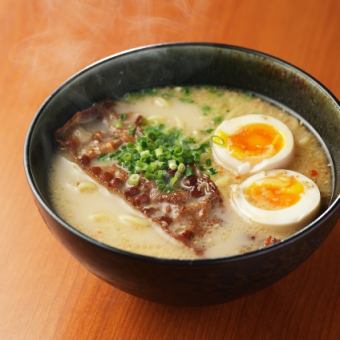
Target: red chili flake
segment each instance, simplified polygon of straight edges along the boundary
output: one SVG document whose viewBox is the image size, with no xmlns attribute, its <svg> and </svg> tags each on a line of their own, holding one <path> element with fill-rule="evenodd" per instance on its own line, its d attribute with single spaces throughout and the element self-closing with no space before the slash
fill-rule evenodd
<svg viewBox="0 0 340 340">
<path fill-rule="evenodd" d="M 318 171 L 314 169 L 313 168 L 310 172 L 310 175 L 313 177 L 317 177 L 318 175 Z"/>
<path fill-rule="evenodd" d="M 269 246 L 279 242 L 280 240 L 275 238 L 271 236 L 268 236 L 264 241 L 264 246 Z"/>
</svg>

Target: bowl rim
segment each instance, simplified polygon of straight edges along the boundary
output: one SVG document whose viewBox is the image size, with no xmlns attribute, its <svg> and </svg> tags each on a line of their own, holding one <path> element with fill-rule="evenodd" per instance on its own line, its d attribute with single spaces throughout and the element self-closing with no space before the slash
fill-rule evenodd
<svg viewBox="0 0 340 340">
<path fill-rule="evenodd" d="M 206 265 L 217 264 L 225 262 L 235 262 L 257 257 L 285 247 L 303 237 L 319 226 L 324 220 L 335 214 L 340 206 L 340 193 L 323 213 L 305 227 L 300 230 L 288 238 L 278 243 L 246 253 L 215 258 L 193 259 L 186 259 L 164 258 L 136 253 L 114 247 L 99 241 L 78 230 L 58 215 L 45 201 L 41 196 L 38 188 L 33 178 L 29 156 L 32 136 L 36 125 L 45 108 L 52 99 L 66 86 L 84 73 L 93 68 L 108 61 L 141 51 L 166 48 L 171 47 L 185 47 L 196 46 L 227 49 L 245 53 L 260 57 L 269 60 L 298 74 L 312 83 L 320 90 L 330 97 L 336 106 L 340 108 L 338 99 L 329 89 L 318 80 L 308 73 L 300 68 L 282 59 L 267 53 L 253 49 L 235 45 L 211 42 L 166 42 L 162 43 L 145 45 L 121 51 L 107 56 L 91 63 L 70 76 L 48 95 L 36 112 L 28 128 L 25 139 L 24 146 L 24 169 L 27 181 L 35 199 L 54 220 L 67 230 L 84 241 L 91 243 L 92 245 L 121 256 L 127 256 L 137 260 L 141 260 L 158 264 L 179 265 Z"/>
</svg>

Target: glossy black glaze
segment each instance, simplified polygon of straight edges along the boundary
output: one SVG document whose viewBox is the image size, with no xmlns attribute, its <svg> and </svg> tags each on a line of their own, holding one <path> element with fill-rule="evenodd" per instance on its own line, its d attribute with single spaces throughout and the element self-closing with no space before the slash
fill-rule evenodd
<svg viewBox="0 0 340 340">
<path fill-rule="evenodd" d="M 335 224 L 339 216 L 340 166 L 340 112 L 338 102 L 322 85 L 300 70 L 280 60 L 264 54 L 238 47 L 214 44 L 187 43 L 158 45 L 132 50 L 111 56 L 84 69 L 67 81 L 48 98 L 37 114 L 28 132 L 25 148 L 25 170 L 39 209 L 50 230 L 70 251 L 74 256 L 94 274 L 126 292 L 148 299 L 164 303 L 194 305 L 221 303 L 264 287 L 281 278 L 302 263 L 321 243 Z M 128 91 L 167 85 L 196 85 L 200 84 L 223 86 L 253 91 L 274 99 L 296 111 L 316 129 L 327 146 L 334 163 L 334 196 L 327 210 L 307 228 L 285 241 L 268 248 L 239 256 L 208 260 L 166 260 L 134 254 L 104 245 L 79 232 L 56 215 L 50 203 L 47 187 L 47 170 L 56 147 L 53 136 L 54 131 L 76 112 L 89 106 L 94 102 L 107 98 L 118 98 Z"/>
</svg>

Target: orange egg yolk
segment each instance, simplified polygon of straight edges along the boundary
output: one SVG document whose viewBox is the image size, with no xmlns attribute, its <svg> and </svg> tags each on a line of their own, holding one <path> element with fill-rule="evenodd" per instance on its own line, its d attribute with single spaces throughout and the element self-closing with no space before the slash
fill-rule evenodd
<svg viewBox="0 0 340 340">
<path fill-rule="evenodd" d="M 284 139 L 281 133 L 276 128 L 271 125 L 263 123 L 256 123 L 243 126 L 233 135 L 228 135 L 222 131 L 218 131 L 218 137 L 223 141 L 223 145 L 228 148 L 232 155 L 239 160 L 244 160 L 250 158 L 267 158 L 271 157 L 280 151 L 284 144 Z"/>
<path fill-rule="evenodd" d="M 246 188 L 244 192 L 248 201 L 253 205 L 263 209 L 274 210 L 282 209 L 294 205 L 299 201 L 301 196 L 304 192 L 304 185 L 294 177 L 286 174 L 280 174 L 272 177 L 267 177 L 257 181 Z"/>
</svg>

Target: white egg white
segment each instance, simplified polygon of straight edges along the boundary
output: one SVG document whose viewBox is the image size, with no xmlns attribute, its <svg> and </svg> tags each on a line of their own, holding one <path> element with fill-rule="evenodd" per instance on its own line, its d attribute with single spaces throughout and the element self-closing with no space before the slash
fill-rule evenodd
<svg viewBox="0 0 340 340">
<path fill-rule="evenodd" d="M 281 150 L 271 157 L 258 160 L 255 163 L 248 160 L 240 160 L 234 157 L 227 147 L 212 143 L 212 154 L 217 164 L 237 175 L 242 175 L 254 173 L 264 170 L 268 170 L 278 168 L 284 168 L 292 160 L 294 151 L 294 139 L 291 131 L 284 123 L 270 116 L 255 114 L 250 114 L 224 121 L 219 125 L 215 131 L 215 135 L 221 130 L 228 135 L 233 135 L 244 126 L 252 124 L 269 124 L 280 132 L 283 138 L 284 144 Z"/>
<path fill-rule="evenodd" d="M 317 186 L 312 180 L 301 174 L 294 171 L 281 169 L 279 170 L 274 170 L 261 172 L 248 178 L 240 184 L 231 186 L 231 196 L 232 206 L 240 216 L 255 223 L 266 227 L 271 230 L 278 232 L 290 233 L 295 232 L 298 228 L 308 224 L 308 223 L 312 221 L 319 211 L 321 195 Z M 304 191 L 301 195 L 300 199 L 296 204 L 282 209 L 272 210 L 263 209 L 253 205 L 247 199 L 245 195 L 245 190 L 254 183 L 267 177 L 276 176 L 283 173 L 295 177 L 304 187 Z"/>
</svg>

